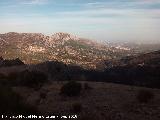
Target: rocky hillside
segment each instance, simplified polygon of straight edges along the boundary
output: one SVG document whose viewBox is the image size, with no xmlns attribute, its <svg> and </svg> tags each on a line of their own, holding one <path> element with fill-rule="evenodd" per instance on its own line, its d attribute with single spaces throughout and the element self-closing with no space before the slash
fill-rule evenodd
<svg viewBox="0 0 160 120">
<path fill-rule="evenodd" d="M 47 36 L 40 33 L 18 33 L 12 32 L 4 34 L 0 34 L 0 55 L 4 57 L 2 58 L 8 59 L 19 58 L 24 61 L 23 62 L 27 64 L 38 63 L 46 61 L 55 60 L 61 61 L 67 64 L 74 64 L 79 65 L 85 68 L 97 68 L 97 63 L 98 63 L 104 60 L 108 60 L 113 58 L 117 58 L 130 54 L 130 50 L 128 49 L 122 49 L 118 47 L 112 47 L 108 45 L 105 45 L 85 39 L 80 38 L 76 36 L 68 34 L 69 33 L 56 33 L 50 36 Z"/>
<path fill-rule="evenodd" d="M 141 67 L 146 66 L 155 67 L 159 67 L 160 65 L 160 50 L 158 51 L 157 51 L 146 53 L 141 54 L 133 56 L 128 56 L 118 59 L 111 60 L 105 61 L 105 63 L 107 67 L 108 68 L 123 66 L 129 66 L 134 67 L 139 66 Z"/>
</svg>

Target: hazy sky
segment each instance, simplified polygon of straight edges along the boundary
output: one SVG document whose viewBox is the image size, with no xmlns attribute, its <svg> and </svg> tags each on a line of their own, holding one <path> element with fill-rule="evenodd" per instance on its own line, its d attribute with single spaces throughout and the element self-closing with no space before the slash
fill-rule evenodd
<svg viewBox="0 0 160 120">
<path fill-rule="evenodd" d="M 97 40 L 116 41 L 145 42 L 150 42 L 148 43 L 156 42 L 160 42 L 160 0 L 0 0 L 0 33 L 13 32 L 39 32 L 47 34 L 51 34 L 57 32 L 68 32 L 79 36 Z"/>
</svg>

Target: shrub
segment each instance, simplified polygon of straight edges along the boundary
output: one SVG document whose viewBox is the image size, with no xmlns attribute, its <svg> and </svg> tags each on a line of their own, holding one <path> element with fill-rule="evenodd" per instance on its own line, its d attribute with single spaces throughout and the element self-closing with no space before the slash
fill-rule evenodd
<svg viewBox="0 0 160 120">
<path fill-rule="evenodd" d="M 92 89 L 91 85 L 90 87 L 88 83 L 84 83 L 84 88 L 85 90 L 89 90 Z"/>
<path fill-rule="evenodd" d="M 80 113 L 82 111 L 82 107 L 81 103 L 75 103 L 72 105 L 71 112 L 76 113 Z"/>
<path fill-rule="evenodd" d="M 47 81 L 47 75 L 42 72 L 38 71 L 30 71 L 26 70 L 22 72 L 21 72 L 18 77 L 18 83 L 16 84 L 25 86 L 30 87 L 39 87 L 44 83 Z"/>
<path fill-rule="evenodd" d="M 1 73 L 0 74 L 0 84 L 3 85 L 7 85 L 8 83 L 7 76 Z"/>
<path fill-rule="evenodd" d="M 8 74 L 8 78 L 9 80 L 13 80 L 13 81 L 17 79 L 18 75 L 18 73 L 16 72 L 12 72 Z"/>
<path fill-rule="evenodd" d="M 138 90 L 137 99 L 140 103 L 147 103 L 152 99 L 154 98 L 154 95 L 151 91 L 147 90 L 140 90 L 139 92 Z"/>
<path fill-rule="evenodd" d="M 47 94 L 46 92 L 40 92 L 40 98 L 45 99 L 46 98 Z"/>
<path fill-rule="evenodd" d="M 4 74 L 0 73 L 0 79 L 6 79 L 6 76 Z"/>
<path fill-rule="evenodd" d="M 9 87 L 4 86 L 0 85 L 0 99 L 1 97 L 0 102 L 0 113 L 6 115 L 13 115 L 24 114 L 22 115 L 36 114 L 38 113 L 36 109 L 28 105 L 23 102 L 21 97 L 19 95 L 12 91 L 13 90 Z"/>
<path fill-rule="evenodd" d="M 63 85 L 60 91 L 60 94 L 72 97 L 72 96 L 76 96 L 80 95 L 81 89 L 82 91 L 82 87 L 81 83 L 75 82 L 76 81 L 71 81 Z"/>
</svg>

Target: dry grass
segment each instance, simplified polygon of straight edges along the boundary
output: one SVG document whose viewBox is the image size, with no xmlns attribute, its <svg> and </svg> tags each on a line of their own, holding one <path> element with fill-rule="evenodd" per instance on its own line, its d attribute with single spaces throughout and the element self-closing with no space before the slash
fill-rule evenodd
<svg viewBox="0 0 160 120">
<path fill-rule="evenodd" d="M 139 90 L 137 94 L 137 98 L 138 102 L 143 103 L 147 103 L 154 99 L 154 93 L 152 91 L 148 90 Z"/>
<path fill-rule="evenodd" d="M 133 87 L 122 85 L 106 83 L 96 82 L 87 82 L 87 84 L 93 88 L 93 89 L 89 91 L 84 89 L 80 96 L 74 97 L 61 96 L 59 94 L 61 87 L 67 82 L 52 82 L 51 84 L 47 84 L 42 87 L 39 91 L 34 91 L 33 89 L 29 89 L 24 87 L 20 87 L 14 88 L 15 91 L 25 98 L 28 103 L 36 105 L 39 110 L 44 114 L 49 114 L 60 113 L 63 115 L 67 114 L 71 114 L 71 108 L 72 110 L 75 103 L 79 103 L 83 106 L 79 107 L 78 105 L 79 112 L 77 112 L 79 119 L 88 120 L 95 120 L 93 119 L 100 120 L 136 120 L 134 119 L 143 120 L 159 120 L 160 116 L 159 114 L 160 112 L 160 90 L 158 89 L 152 89 L 136 87 Z M 138 91 L 143 89 L 143 90 L 150 90 L 155 95 L 154 99 L 150 102 L 146 104 L 142 104 L 138 102 L 136 96 Z M 42 97 L 41 93 L 45 94 L 45 97 Z M 81 82 L 83 86 L 86 82 Z"/>
</svg>

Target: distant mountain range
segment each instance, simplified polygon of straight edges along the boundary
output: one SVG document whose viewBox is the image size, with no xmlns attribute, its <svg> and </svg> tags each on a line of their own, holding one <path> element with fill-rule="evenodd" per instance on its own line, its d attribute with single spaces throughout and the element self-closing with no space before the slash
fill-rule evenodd
<svg viewBox="0 0 160 120">
<path fill-rule="evenodd" d="M 131 55 L 134 52 L 128 47 L 121 47 L 120 45 L 116 46 L 112 46 L 108 44 L 104 44 L 93 41 L 75 36 L 67 33 L 61 33 L 63 32 L 56 33 L 50 36 L 47 36 L 40 33 L 22 33 L 8 32 L 10 33 L 0 34 L 0 54 L 3 58 L 7 59 L 20 58 L 23 62 L 27 64 L 31 64 L 38 63 L 46 61 L 50 61 L 54 60 L 61 61 L 67 64 L 79 65 L 85 68 L 95 68 L 99 67 L 100 63 L 105 60 L 115 59 L 116 58 L 120 58 L 123 56 Z M 103 64 L 100 65 L 103 66 Z"/>
</svg>

